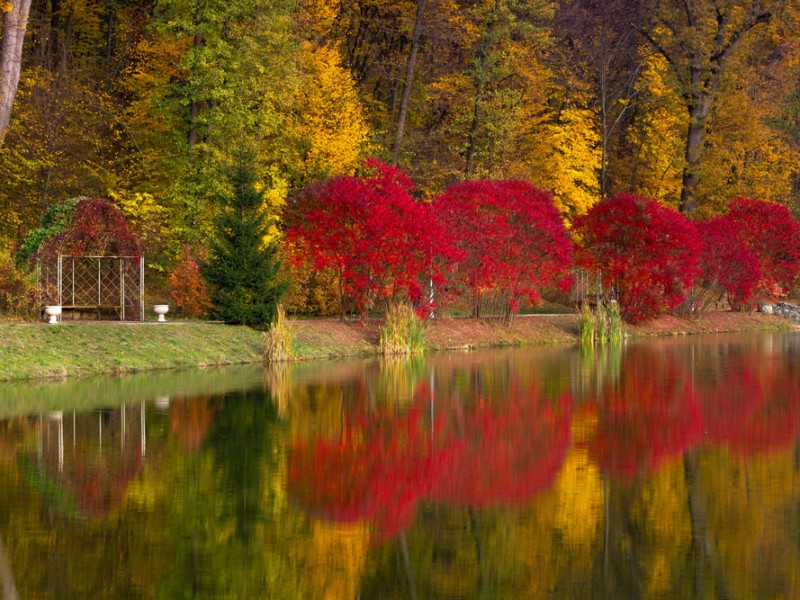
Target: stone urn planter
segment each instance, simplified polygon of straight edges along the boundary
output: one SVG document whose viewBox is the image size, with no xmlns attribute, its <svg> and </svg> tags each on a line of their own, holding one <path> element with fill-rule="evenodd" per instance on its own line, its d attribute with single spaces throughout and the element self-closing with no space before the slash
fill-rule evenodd
<svg viewBox="0 0 800 600">
<path fill-rule="evenodd" d="M 62 312 L 62 307 L 59 305 L 51 305 L 45 307 L 45 312 L 49 317 L 48 324 L 58 324 L 58 318 Z"/>
<path fill-rule="evenodd" d="M 165 316 L 169 310 L 169 304 L 157 304 L 153 306 L 154 312 L 158 315 L 157 322 L 165 322 Z"/>
</svg>

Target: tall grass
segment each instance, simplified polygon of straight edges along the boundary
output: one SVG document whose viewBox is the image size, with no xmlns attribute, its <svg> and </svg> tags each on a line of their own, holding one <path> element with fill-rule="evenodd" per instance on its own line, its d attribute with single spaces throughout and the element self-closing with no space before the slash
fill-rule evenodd
<svg viewBox="0 0 800 600">
<path fill-rule="evenodd" d="M 623 337 L 621 315 L 618 303 L 613 300 L 607 303 L 599 303 L 596 310 L 592 310 L 587 303 L 583 303 L 578 319 L 578 326 L 580 334 L 581 344 L 585 346 L 596 343 L 615 342 L 621 341 Z"/>
<path fill-rule="evenodd" d="M 285 308 L 280 304 L 277 309 L 277 314 L 275 319 L 268 330 L 263 334 L 262 341 L 262 348 L 264 359 L 269 362 L 285 362 L 292 359 L 292 349 L 294 334 L 291 324 L 286 317 Z"/>
<path fill-rule="evenodd" d="M 425 337 L 424 324 L 414 311 L 410 305 L 403 303 L 393 303 L 388 308 L 384 322 L 380 328 L 380 350 L 383 355 L 416 355 L 424 353 Z"/>
<path fill-rule="evenodd" d="M 609 341 L 617 341 L 621 340 L 623 336 L 622 331 L 622 321 L 620 309 L 618 302 L 613 299 L 611 302 L 604 306 L 604 308 L 606 315 L 606 320 L 608 324 L 608 337 Z"/>
<path fill-rule="evenodd" d="M 594 344 L 596 329 L 595 316 L 588 303 L 584 302 L 579 313 L 578 326 L 580 334 L 581 344 L 585 346 Z"/>
</svg>

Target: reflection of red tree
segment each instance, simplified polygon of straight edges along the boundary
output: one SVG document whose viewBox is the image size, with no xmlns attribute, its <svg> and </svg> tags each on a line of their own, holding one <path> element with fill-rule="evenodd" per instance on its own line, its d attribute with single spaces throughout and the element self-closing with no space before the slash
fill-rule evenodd
<svg viewBox="0 0 800 600">
<path fill-rule="evenodd" d="M 714 384 L 701 391 L 701 401 L 706 432 L 712 442 L 724 444 L 739 452 L 746 454 L 757 451 L 786 448 L 796 440 L 800 431 L 800 382 L 794 369 L 789 360 L 758 360 L 757 356 L 749 354 L 737 354 L 732 358 L 725 371 Z"/>
<path fill-rule="evenodd" d="M 675 356 L 638 348 L 626 354 L 621 369 L 622 377 L 620 383 L 606 385 L 592 401 L 599 417 L 596 433 L 588 442 L 589 453 L 601 468 L 628 478 L 654 469 L 666 458 L 679 454 L 700 440 L 702 420 L 700 410 L 691 389 L 691 378 L 679 370 Z"/>
<path fill-rule="evenodd" d="M 381 536 L 391 536 L 411 525 L 417 502 L 423 498 L 476 506 L 504 503 L 524 504 L 537 491 L 550 485 L 562 464 L 570 439 L 571 402 L 566 394 L 560 401 L 552 402 L 541 399 L 522 399 L 513 393 L 508 401 L 492 402 L 482 399 L 465 413 L 460 402 L 439 401 L 435 409 L 440 415 L 432 421 L 422 418 L 430 401 L 424 388 L 417 393 L 413 407 L 403 412 L 391 408 L 364 410 L 349 418 L 340 440 L 320 439 L 296 443 L 291 454 L 288 474 L 290 494 L 310 512 L 320 517 L 342 521 L 367 519 L 375 524 Z"/>
<path fill-rule="evenodd" d="M 512 397 L 504 403 L 489 403 L 482 399 L 462 418 L 458 428 L 464 441 L 464 451 L 457 456 L 453 467 L 441 478 L 431 494 L 431 498 L 470 506 L 478 506 L 504 504 L 524 504 L 538 491 L 550 486 L 561 467 L 570 442 L 571 400 L 566 394 L 557 402 L 549 402 L 541 398 L 520 399 L 512 391 Z"/>
<path fill-rule="evenodd" d="M 140 452 L 137 448 L 132 457 L 123 457 L 117 465 L 112 461 L 87 462 L 80 457 L 63 475 L 67 485 L 72 491 L 79 508 L 83 514 L 94 517 L 104 516 L 121 503 L 124 498 L 128 488 L 140 471 L 142 466 L 142 457 Z"/>
<path fill-rule="evenodd" d="M 416 502 L 451 463 L 458 446 L 447 443 L 436 434 L 443 428 L 438 424 L 425 426 L 419 407 L 415 407 L 402 414 L 397 414 L 391 409 L 383 409 L 351 419 L 341 438 L 337 440 L 320 438 L 308 444 L 297 442 L 291 455 L 289 467 L 289 487 L 294 497 L 313 513 L 326 518 L 343 521 L 372 519 L 382 535 L 389 536 L 406 528 L 413 519 Z"/>
<path fill-rule="evenodd" d="M 179 439 L 183 448 L 187 451 L 197 450 L 201 445 L 213 420 L 214 413 L 216 409 L 210 405 L 209 396 L 188 399 L 180 398 L 171 402 L 170 409 L 170 429 L 172 434 Z"/>
</svg>

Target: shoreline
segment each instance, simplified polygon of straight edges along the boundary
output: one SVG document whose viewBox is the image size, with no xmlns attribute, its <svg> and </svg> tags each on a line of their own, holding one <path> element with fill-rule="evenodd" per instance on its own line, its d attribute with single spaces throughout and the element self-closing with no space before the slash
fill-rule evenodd
<svg viewBox="0 0 800 600">
<path fill-rule="evenodd" d="M 246 327 L 197 322 L 140 323 L 84 322 L 54 326 L 43 324 L 0 324 L 0 382 L 36 381 L 105 375 L 116 375 L 178 369 L 262 363 L 262 334 Z M 426 348 L 431 351 L 469 350 L 482 348 L 574 344 L 579 342 L 576 314 L 517 316 L 509 326 L 496 319 L 443 318 L 430 321 L 426 326 Z M 296 362 L 335 358 L 375 356 L 380 354 L 378 346 L 378 321 L 289 320 L 294 336 Z M 800 331 L 800 325 L 777 316 L 754 313 L 709 312 L 694 320 L 667 315 L 642 324 L 622 326 L 627 339 L 657 336 L 673 336 L 711 333 Z"/>
</svg>

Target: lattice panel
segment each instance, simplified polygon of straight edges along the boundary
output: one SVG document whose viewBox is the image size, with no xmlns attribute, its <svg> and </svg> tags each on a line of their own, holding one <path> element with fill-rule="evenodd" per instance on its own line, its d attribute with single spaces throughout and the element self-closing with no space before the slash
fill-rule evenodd
<svg viewBox="0 0 800 600">
<path fill-rule="evenodd" d="M 121 320 L 143 320 L 143 285 L 142 262 L 138 257 L 97 256 L 91 257 L 72 257 L 62 256 L 60 260 L 60 279 L 58 265 L 42 265 L 39 282 L 42 305 L 59 304 L 67 308 L 90 311 L 96 307 L 98 316 L 114 311 Z"/>
<path fill-rule="evenodd" d="M 144 292 L 142 288 L 140 265 L 137 259 L 132 258 L 128 259 L 121 259 L 121 280 L 124 292 L 124 309 L 122 317 L 125 320 L 143 320 L 142 309 L 141 304 Z"/>
<path fill-rule="evenodd" d="M 66 305 L 81 306 L 119 306 L 121 302 L 120 287 L 121 283 L 116 259 L 109 257 L 96 258 L 82 257 L 63 257 L 62 262 L 62 303 Z"/>
</svg>

